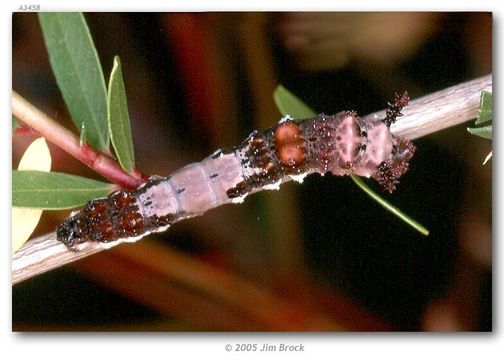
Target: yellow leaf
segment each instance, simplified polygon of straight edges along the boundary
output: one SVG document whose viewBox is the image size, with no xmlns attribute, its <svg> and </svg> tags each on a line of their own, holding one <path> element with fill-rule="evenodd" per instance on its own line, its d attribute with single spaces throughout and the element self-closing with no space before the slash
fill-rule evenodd
<svg viewBox="0 0 504 360">
<path fill-rule="evenodd" d="M 18 170 L 31 170 L 44 171 L 49 172 L 51 168 L 51 156 L 45 138 L 41 137 L 32 142 L 25 152 L 19 163 Z"/>
<path fill-rule="evenodd" d="M 36 209 L 12 207 L 12 253 L 16 252 L 29 238 L 36 227 L 42 214 L 42 210 Z M 51 156 L 46 142 L 44 138 L 39 138 L 32 142 L 25 152 L 18 166 L 18 170 L 27 170 L 50 171 L 51 167 Z"/>
</svg>

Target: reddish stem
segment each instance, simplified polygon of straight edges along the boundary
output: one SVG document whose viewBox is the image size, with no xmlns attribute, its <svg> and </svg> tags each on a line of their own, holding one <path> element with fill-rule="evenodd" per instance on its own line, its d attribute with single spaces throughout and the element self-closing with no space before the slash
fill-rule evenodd
<svg viewBox="0 0 504 360">
<path fill-rule="evenodd" d="M 13 90 L 12 97 L 12 113 L 18 119 L 23 122 L 50 142 L 59 147 L 110 181 L 126 189 L 134 189 L 144 182 L 144 178 L 142 174 L 135 169 L 132 175 L 125 172 L 120 166 L 117 161 L 93 148 L 86 144 L 82 145 L 78 136 L 42 112 Z"/>
<path fill-rule="evenodd" d="M 18 126 L 13 130 L 14 134 L 18 135 L 33 136 L 39 136 L 39 133 L 29 126 L 25 124 L 21 124 Z"/>
</svg>

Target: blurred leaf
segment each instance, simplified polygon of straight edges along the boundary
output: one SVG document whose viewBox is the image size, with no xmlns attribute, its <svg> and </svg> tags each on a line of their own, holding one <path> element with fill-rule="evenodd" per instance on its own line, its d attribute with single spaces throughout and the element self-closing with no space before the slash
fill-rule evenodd
<svg viewBox="0 0 504 360">
<path fill-rule="evenodd" d="M 306 104 L 283 86 L 279 85 L 275 90 L 273 95 L 275 103 L 280 111 L 284 116 L 289 115 L 295 118 L 308 118 L 316 116 L 316 113 Z M 350 175 L 351 179 L 374 200 L 378 202 L 383 207 L 420 232 L 425 235 L 429 234 L 428 230 L 407 215 L 403 213 L 380 196 L 377 194 L 364 183 L 360 177 L 352 175 Z"/>
<path fill-rule="evenodd" d="M 478 125 L 486 122 L 492 119 L 492 93 L 487 91 L 483 91 L 481 92 L 480 101 L 480 105 L 475 124 Z"/>
<path fill-rule="evenodd" d="M 46 142 L 45 138 L 41 137 L 32 142 L 23 155 L 20 161 L 18 166 L 18 170 L 35 170 L 49 172 L 51 168 L 52 161 L 50 152 Z"/>
<path fill-rule="evenodd" d="M 114 63 L 109 82 L 108 97 L 107 105 L 108 111 L 108 124 L 112 143 L 117 157 L 122 168 L 127 172 L 131 174 L 134 168 L 135 162 L 133 144 L 131 132 L 130 121 L 127 104 L 126 92 L 123 80 L 120 58 L 117 55 L 114 59 Z"/>
<path fill-rule="evenodd" d="M 486 126 L 474 128 L 467 128 L 468 132 L 474 135 L 475 135 L 488 139 L 492 139 L 492 125 L 488 125 Z"/>
<path fill-rule="evenodd" d="M 107 120 L 107 98 L 105 82 L 100 62 L 89 30 L 82 13 L 42 13 L 38 14 L 45 42 L 49 55 L 49 59 L 59 87 L 74 122 L 80 132 L 84 126 L 86 133 L 86 142 L 98 149 L 105 152 L 109 152 L 109 140 Z"/>
<path fill-rule="evenodd" d="M 53 210 L 67 209 L 82 206 L 92 199 L 106 196 L 114 190 L 114 185 L 86 178 L 62 173 L 33 171 L 13 171 L 12 178 L 12 200 L 13 206 Z"/>
<path fill-rule="evenodd" d="M 301 119 L 313 117 L 317 115 L 315 111 L 313 110 L 301 100 L 280 84 L 275 90 L 273 96 L 278 109 L 284 116 L 289 115 L 294 118 Z"/>
<path fill-rule="evenodd" d="M 14 116 L 12 116 L 12 132 L 14 132 L 17 127 L 20 126 L 19 120 Z"/>
<path fill-rule="evenodd" d="M 29 238 L 35 229 L 39 221 L 42 214 L 42 210 L 37 209 L 19 208 L 13 207 L 12 212 L 12 253 L 18 250 Z M 44 138 L 39 138 L 32 142 L 23 155 L 18 167 L 19 170 L 36 170 L 44 172 L 50 171 L 51 165 L 51 156 L 46 142 Z"/>
<path fill-rule="evenodd" d="M 43 210 L 27 208 L 12 207 L 12 246 L 11 250 L 12 254 L 13 254 L 22 247 L 22 246 L 30 237 L 33 232 L 37 226 L 40 220 Z"/>
</svg>

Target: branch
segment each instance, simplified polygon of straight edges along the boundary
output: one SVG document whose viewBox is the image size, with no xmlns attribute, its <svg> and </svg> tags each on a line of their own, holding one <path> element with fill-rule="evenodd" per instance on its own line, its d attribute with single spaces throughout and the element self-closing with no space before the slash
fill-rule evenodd
<svg viewBox="0 0 504 360">
<path fill-rule="evenodd" d="M 42 112 L 13 90 L 12 95 L 12 112 L 15 117 L 37 132 L 53 144 L 59 147 L 103 176 L 112 182 L 128 189 L 133 189 L 138 187 L 143 181 L 141 174 L 137 172 L 132 176 L 126 173 L 114 159 L 92 148 L 86 144 L 82 144 L 78 136 Z"/>
<path fill-rule="evenodd" d="M 492 75 L 490 74 L 474 80 L 456 85 L 411 101 L 408 106 L 403 109 L 404 116 L 399 118 L 398 121 L 391 126 L 391 132 L 396 136 L 412 140 L 465 122 L 476 118 L 480 100 L 481 91 L 485 90 L 492 91 Z M 366 118 L 376 116 L 383 118 L 385 115 L 385 110 L 384 110 L 365 116 Z"/>
<path fill-rule="evenodd" d="M 28 241 L 13 255 L 12 266 L 12 280 L 13 284 L 20 282 L 34 276 L 56 268 L 68 263 L 72 262 L 100 251 L 102 249 L 94 244 L 81 251 L 77 252 L 69 251 L 66 246 L 56 240 L 56 233 L 52 232 Z"/>
<path fill-rule="evenodd" d="M 476 118 L 479 105 L 480 93 L 484 90 L 492 90 L 492 74 L 448 88 L 412 101 L 403 111 L 404 115 L 392 126 L 391 130 L 395 135 L 410 139 L 418 138 L 465 122 Z M 13 255 L 12 268 L 12 280 L 14 284 L 34 276 L 95 253 L 104 249 L 98 244 L 91 244 L 86 248 L 78 252 L 70 252 L 64 245 L 57 241 L 55 233 L 50 233 L 43 236 L 30 240 L 19 250 Z M 384 116 L 385 110 L 368 115 L 365 117 Z"/>
</svg>

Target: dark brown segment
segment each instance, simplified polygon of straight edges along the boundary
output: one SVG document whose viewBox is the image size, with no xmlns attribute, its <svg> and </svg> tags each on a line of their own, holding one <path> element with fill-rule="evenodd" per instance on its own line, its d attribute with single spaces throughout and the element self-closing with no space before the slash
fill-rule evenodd
<svg viewBox="0 0 504 360">
<path fill-rule="evenodd" d="M 77 244 L 88 241 L 101 242 L 108 242 L 123 238 L 127 238 L 139 236 L 146 231 L 142 215 L 139 210 L 136 200 L 136 192 L 118 191 L 105 198 L 97 199 L 90 202 L 78 213 L 61 224 L 57 230 L 57 238 L 66 245 L 71 248 Z"/>
<path fill-rule="evenodd" d="M 252 133 L 249 137 L 249 141 L 245 145 L 246 150 L 245 153 L 248 159 L 250 167 L 264 169 L 266 172 L 274 166 L 274 160 L 272 151 L 270 145 L 272 145 L 271 139 L 268 136 L 267 132 L 261 133 L 256 131 Z"/>
<path fill-rule="evenodd" d="M 241 197 L 253 190 L 278 182 L 288 175 L 298 175 L 310 170 L 324 169 L 325 173 L 330 165 L 334 150 L 334 129 L 333 125 L 335 118 L 330 116 L 328 121 L 324 114 L 312 119 L 306 119 L 300 122 L 290 121 L 283 122 L 263 132 L 254 131 L 235 151 L 238 156 L 245 155 L 242 163 L 244 168 L 257 170 L 254 174 L 245 178 L 245 180 L 227 191 L 229 198 Z"/>
<path fill-rule="evenodd" d="M 233 188 L 227 190 L 228 198 L 235 198 L 240 197 L 250 192 L 251 190 L 275 183 L 284 177 L 283 168 L 277 156 L 274 140 L 274 128 L 270 128 L 264 132 L 253 131 L 249 136 L 240 146 L 235 149 L 235 154 L 244 154 L 244 158 L 242 164 L 243 168 L 252 171 L 251 175 L 244 175 L 245 180 Z"/>
<path fill-rule="evenodd" d="M 150 229 L 155 231 L 157 229 L 165 227 L 170 225 L 177 220 L 182 218 L 184 217 L 184 213 L 180 212 L 176 214 L 171 214 L 164 216 L 158 217 L 160 216 L 155 215 L 148 218 L 148 221 Z"/>
<path fill-rule="evenodd" d="M 321 114 L 317 118 L 307 119 L 300 123 L 300 126 L 306 139 L 305 146 L 306 170 L 314 170 L 323 173 L 327 172 L 332 166 L 334 159 L 334 147 L 335 143 L 334 138 L 334 128 L 340 115 L 328 116 Z"/>
<path fill-rule="evenodd" d="M 99 199 L 91 202 L 84 208 L 81 218 L 84 225 L 82 229 L 81 236 L 87 240 L 103 242 L 108 242 L 117 238 L 114 225 L 110 220 L 109 209 L 109 205 L 106 199 Z"/>
<path fill-rule="evenodd" d="M 226 191 L 228 197 L 231 199 L 238 198 L 245 195 L 246 194 L 251 191 L 251 187 L 250 184 L 246 181 L 244 181 L 239 183 L 234 187 Z"/>
<path fill-rule="evenodd" d="M 139 236 L 141 234 L 145 231 L 143 217 L 139 210 L 136 199 L 136 194 L 134 193 L 123 191 L 119 191 L 109 196 L 108 200 L 110 207 L 110 216 L 111 222 L 116 229 L 118 238 L 126 238 Z"/>
</svg>

